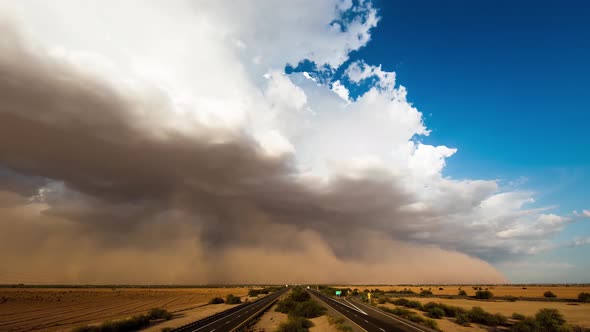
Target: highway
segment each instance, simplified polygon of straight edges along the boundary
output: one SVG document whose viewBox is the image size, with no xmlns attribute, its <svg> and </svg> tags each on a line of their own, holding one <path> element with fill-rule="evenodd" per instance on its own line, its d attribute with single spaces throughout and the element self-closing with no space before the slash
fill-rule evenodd
<svg viewBox="0 0 590 332">
<path fill-rule="evenodd" d="M 258 314 L 273 303 L 283 294 L 289 289 L 285 288 L 280 290 L 255 301 L 245 303 L 235 307 L 200 320 L 172 330 L 174 332 L 234 332 L 241 328 Z"/>
<path fill-rule="evenodd" d="M 314 290 L 308 290 L 314 295 L 327 305 L 340 313 L 350 320 L 363 330 L 369 332 L 434 332 L 434 330 L 416 324 L 387 313 L 355 300 L 346 298 L 338 300 Z"/>
</svg>

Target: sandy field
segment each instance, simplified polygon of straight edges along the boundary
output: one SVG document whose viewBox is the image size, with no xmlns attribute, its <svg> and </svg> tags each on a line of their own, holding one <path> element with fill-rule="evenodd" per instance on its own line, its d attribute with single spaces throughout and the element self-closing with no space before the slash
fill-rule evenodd
<svg viewBox="0 0 590 332">
<path fill-rule="evenodd" d="M 248 293 L 248 288 L 98 288 L 0 288 L 0 331 L 10 332 L 15 331 L 68 331 L 77 326 L 98 323 L 108 320 L 116 320 L 139 314 L 147 313 L 150 308 L 158 307 L 163 308 L 181 315 L 192 315 L 187 322 L 201 318 L 218 311 L 224 310 L 224 305 L 207 306 L 207 308 L 196 309 L 203 306 L 212 298 L 217 296 L 224 297 L 230 294 L 244 296 Z"/>
<path fill-rule="evenodd" d="M 435 319 L 440 329 L 445 332 L 486 332 L 489 330 L 485 327 L 479 326 L 476 324 L 472 324 L 468 327 L 461 326 L 455 323 L 448 318 L 444 318 L 440 319 Z M 423 312 L 416 310 L 404 308 L 414 312 L 422 317 L 430 319 L 429 317 L 425 316 Z M 382 304 L 379 306 L 385 306 L 393 309 L 397 306 L 388 303 L 386 304 Z"/>
<path fill-rule="evenodd" d="M 485 310 L 492 313 L 501 313 L 509 318 L 515 312 L 529 316 L 533 316 L 539 309 L 546 308 L 553 308 L 559 310 L 570 324 L 576 324 L 585 327 L 590 327 L 590 303 L 580 303 L 554 302 L 530 301 L 518 301 L 514 302 L 500 301 L 481 301 L 462 299 L 443 299 L 421 298 L 417 297 L 411 299 L 419 301 L 423 304 L 429 302 L 441 302 L 445 304 L 462 307 L 469 309 L 475 306 L 481 307 Z"/>
<path fill-rule="evenodd" d="M 523 285 L 507 286 L 503 285 L 497 286 L 490 286 L 478 285 L 477 287 L 487 288 L 496 296 L 510 296 L 535 298 L 533 297 L 543 298 L 544 292 L 549 291 L 553 292 L 558 298 L 577 299 L 578 294 L 582 292 L 590 293 L 590 286 L 547 286 L 543 285 L 539 286 Z M 475 295 L 476 290 L 472 288 L 477 286 L 467 285 L 460 286 L 456 285 L 451 286 L 447 285 L 409 286 L 373 286 L 358 285 L 354 286 L 333 286 L 340 288 L 349 288 L 353 289 L 357 288 L 360 290 L 377 288 L 385 291 L 394 290 L 400 291 L 404 289 L 410 289 L 418 294 L 421 289 L 430 289 L 434 295 L 457 295 L 460 288 L 466 291 L 467 295 L 471 296 Z M 443 288 L 441 291 L 439 288 Z"/>
<path fill-rule="evenodd" d="M 280 324 L 288 320 L 288 315 L 283 313 L 277 312 L 275 310 L 278 305 L 275 304 L 268 310 L 250 330 L 254 332 L 272 332 L 276 331 Z"/>
<path fill-rule="evenodd" d="M 338 331 L 335 325 L 330 325 L 329 320 L 327 315 L 324 315 L 310 320 L 313 322 L 314 326 L 310 328 L 310 332 L 338 332 Z"/>
</svg>

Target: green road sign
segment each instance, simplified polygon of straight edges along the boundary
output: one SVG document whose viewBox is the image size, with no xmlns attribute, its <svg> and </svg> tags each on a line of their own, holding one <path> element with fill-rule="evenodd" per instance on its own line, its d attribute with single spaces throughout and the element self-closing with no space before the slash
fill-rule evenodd
<svg viewBox="0 0 590 332">
<path fill-rule="evenodd" d="M 338 296 L 340 296 L 342 292 L 343 291 L 338 290 L 336 292 L 335 290 L 335 295 Z"/>
</svg>

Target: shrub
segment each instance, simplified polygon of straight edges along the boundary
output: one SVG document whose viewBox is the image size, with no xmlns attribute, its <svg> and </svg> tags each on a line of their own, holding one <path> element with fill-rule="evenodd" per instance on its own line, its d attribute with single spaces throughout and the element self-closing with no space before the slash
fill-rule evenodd
<svg viewBox="0 0 590 332">
<path fill-rule="evenodd" d="M 578 296 L 579 301 L 584 302 L 590 302 L 590 293 L 581 292 Z"/>
<path fill-rule="evenodd" d="M 248 293 L 248 296 L 253 297 L 255 297 L 259 295 L 260 293 L 261 295 L 260 290 L 250 289 Z"/>
<path fill-rule="evenodd" d="M 423 290 L 420 292 L 420 296 L 428 296 L 433 295 L 432 291 L 428 290 Z"/>
<path fill-rule="evenodd" d="M 435 330 L 440 330 L 437 322 L 431 319 L 425 319 L 423 323 L 423 325 L 424 325 Z"/>
<path fill-rule="evenodd" d="M 518 301 L 517 300 L 517 298 L 513 296 L 509 296 L 511 295 L 505 297 L 507 301 L 512 302 Z"/>
<path fill-rule="evenodd" d="M 411 315 L 407 318 L 413 322 L 417 323 L 421 323 L 424 322 L 424 318 L 421 317 L 421 316 L 414 314 L 415 315 Z"/>
<path fill-rule="evenodd" d="M 511 327 L 510 331 L 513 332 L 537 332 L 541 331 L 541 328 L 537 321 L 533 318 L 529 317 L 523 320 L 516 323 Z"/>
<path fill-rule="evenodd" d="M 487 312 L 480 307 L 473 307 L 468 313 L 470 321 L 474 323 L 477 323 L 489 326 L 496 326 L 506 324 L 507 320 L 506 317 L 500 314 L 491 314 Z"/>
<path fill-rule="evenodd" d="M 148 314 L 149 319 L 153 320 L 156 319 L 162 319 L 169 320 L 172 318 L 173 314 L 164 309 L 160 308 L 152 308 Z"/>
<path fill-rule="evenodd" d="M 287 298 L 283 300 L 278 302 L 275 311 L 283 313 L 289 313 L 295 310 L 296 305 L 297 307 L 297 302 L 293 301 L 291 298 Z"/>
<path fill-rule="evenodd" d="M 427 311 L 427 316 L 431 317 L 432 318 L 439 319 L 445 316 L 445 311 L 441 308 L 437 306 L 435 307 L 429 308 Z"/>
<path fill-rule="evenodd" d="M 547 292 L 544 292 L 543 296 L 546 298 L 555 298 L 557 297 L 554 293 L 550 291 L 545 291 Z"/>
<path fill-rule="evenodd" d="M 470 326 L 470 322 L 469 315 L 466 313 L 460 313 L 462 314 L 458 314 L 455 318 L 455 323 L 462 326 Z"/>
<path fill-rule="evenodd" d="M 440 286 L 439 290 L 442 291 L 445 289 L 441 287 Z"/>
<path fill-rule="evenodd" d="M 241 301 L 240 297 L 235 296 L 232 294 L 228 294 L 226 298 L 225 303 L 230 304 L 237 304 L 241 303 Z"/>
<path fill-rule="evenodd" d="M 385 298 L 379 298 L 378 303 L 379 304 L 385 304 L 387 302 Z"/>
<path fill-rule="evenodd" d="M 458 294 L 460 296 L 467 296 L 467 294 L 465 290 L 460 290 Z"/>
<path fill-rule="evenodd" d="M 520 321 L 525 319 L 526 317 L 524 315 L 517 313 L 513 313 L 511 317 L 516 320 L 519 320 Z"/>
<path fill-rule="evenodd" d="M 535 314 L 535 319 L 539 324 L 543 328 L 549 331 L 556 331 L 565 323 L 565 319 L 564 319 L 562 314 L 556 309 L 545 308 L 540 310 Z"/>
<path fill-rule="evenodd" d="M 225 302 L 221 297 L 216 297 L 212 299 L 207 303 L 212 304 L 221 304 Z"/>
<path fill-rule="evenodd" d="M 308 292 L 304 289 L 301 287 L 297 287 L 293 289 L 291 294 L 290 297 L 292 299 L 295 301 L 300 302 L 306 301 L 311 299 L 311 298 Z"/>
<path fill-rule="evenodd" d="M 488 299 L 492 298 L 493 294 L 488 290 L 487 290 L 480 290 L 476 291 L 475 297 L 478 299 Z M 481 289 L 481 287 L 479 288 Z"/>
<path fill-rule="evenodd" d="M 290 317 L 287 321 L 281 324 L 277 330 L 277 332 L 307 332 L 309 328 L 313 326 L 313 323 L 307 319 L 299 317 Z"/>
<path fill-rule="evenodd" d="M 422 304 L 418 301 L 408 301 L 405 305 L 406 307 L 421 310 L 423 310 L 423 308 Z"/>
<path fill-rule="evenodd" d="M 289 313 L 302 317 L 309 318 L 313 318 L 321 316 L 326 312 L 326 308 L 322 306 L 313 300 L 301 302 L 295 306 L 294 310 Z"/>
<path fill-rule="evenodd" d="M 392 303 L 396 305 L 403 306 L 404 306 L 410 302 L 409 300 L 404 298 L 400 298 L 400 299 L 393 300 Z"/>
</svg>

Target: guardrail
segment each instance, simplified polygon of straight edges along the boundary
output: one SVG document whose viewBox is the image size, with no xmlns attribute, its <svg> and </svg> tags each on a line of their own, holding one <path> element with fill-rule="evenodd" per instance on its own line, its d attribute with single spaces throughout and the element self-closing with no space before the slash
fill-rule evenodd
<svg viewBox="0 0 590 332">
<path fill-rule="evenodd" d="M 256 301 L 243 303 L 243 304 L 233 307 L 223 311 L 190 323 L 184 325 L 173 329 L 169 332 L 181 332 L 188 329 L 192 329 L 204 326 L 225 316 L 246 307 L 251 305 L 263 299 L 263 298 Z"/>
<path fill-rule="evenodd" d="M 249 327 L 250 323 L 254 321 L 258 318 L 260 317 L 268 310 L 278 301 L 278 298 L 272 301 L 259 310 L 254 314 L 244 321 L 239 325 L 230 331 L 231 332 L 239 332 L 244 331 Z"/>
<path fill-rule="evenodd" d="M 170 332 L 183 332 L 189 330 L 193 330 L 207 325 L 237 311 L 241 310 L 245 308 L 265 300 L 269 297 L 263 297 L 251 302 L 246 302 L 237 306 L 228 309 L 223 311 L 201 319 L 170 330 Z M 275 299 L 269 303 L 273 304 L 278 300 Z M 264 306 L 264 310 L 271 306 Z M 269 296 L 273 296 L 275 293 L 268 295 Z M 250 318 L 247 320 L 250 321 Z"/>
</svg>

